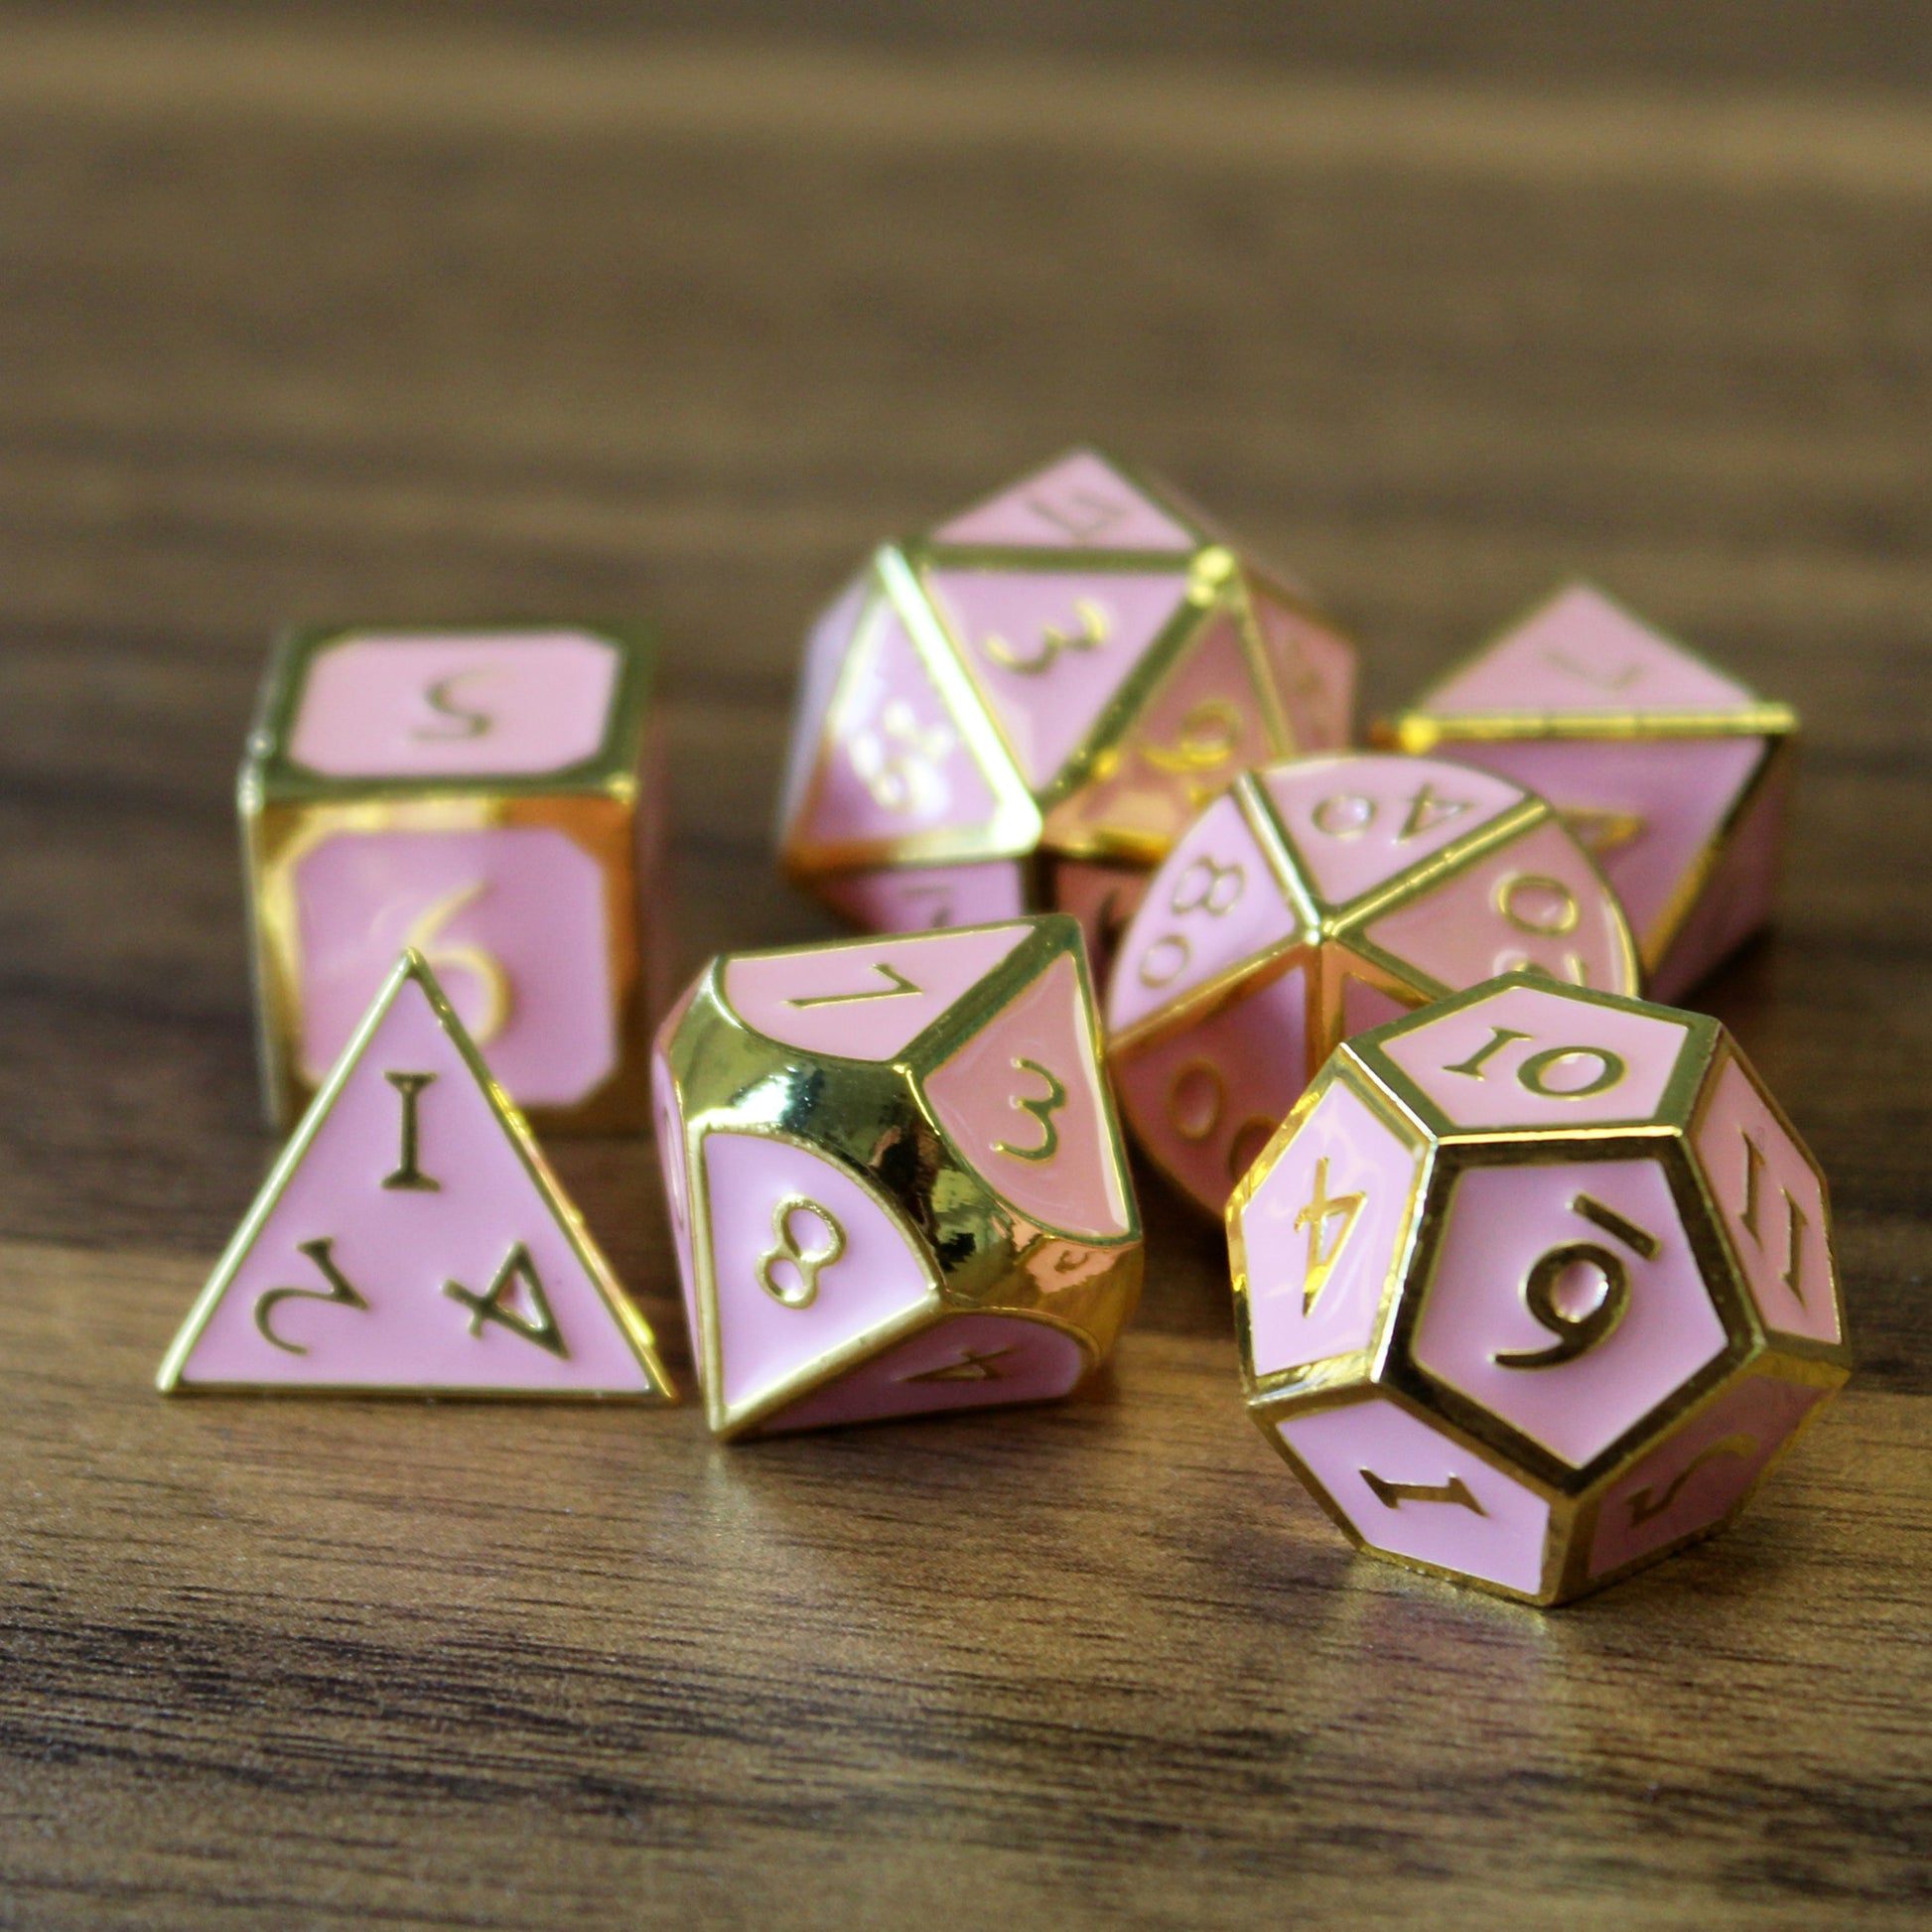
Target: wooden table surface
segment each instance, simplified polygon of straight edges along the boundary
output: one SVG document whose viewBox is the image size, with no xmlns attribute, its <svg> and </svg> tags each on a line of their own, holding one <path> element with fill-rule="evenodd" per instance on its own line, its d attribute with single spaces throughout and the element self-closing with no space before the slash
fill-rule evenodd
<svg viewBox="0 0 1932 1932">
<path fill-rule="evenodd" d="M 0 1923 L 8 1927 L 1262 1926 L 1914 1926 L 1932 1910 L 1927 1281 L 1932 1255 L 1932 41 L 1923 9 L 1871 0 L 1458 9 L 1372 0 L 1308 21 L 1234 3 L 797 9 L 692 0 L 651 12 L 399 3 L 0 13 Z M 1302 571 L 1366 641 L 1369 702 L 1387 705 L 1569 571 L 1587 571 L 1805 715 L 1810 741 L 1781 930 L 1708 988 L 1828 1167 L 1861 1372 L 1737 1531 L 1567 1612 L 1519 1610 L 1349 1555 L 1240 1413 L 1219 1243 L 1149 1185 L 1151 1289 L 1107 1390 L 1059 1410 L 715 1448 L 697 1412 L 160 1400 L 152 1368 L 273 1151 L 256 1115 L 230 779 L 268 633 L 290 619 L 650 612 L 667 627 L 686 959 L 825 929 L 771 875 L 765 829 L 800 625 L 863 548 L 1083 436 L 1134 451 Z M 560 1143 L 564 1175 L 689 1379 L 647 1148 Z"/>
</svg>

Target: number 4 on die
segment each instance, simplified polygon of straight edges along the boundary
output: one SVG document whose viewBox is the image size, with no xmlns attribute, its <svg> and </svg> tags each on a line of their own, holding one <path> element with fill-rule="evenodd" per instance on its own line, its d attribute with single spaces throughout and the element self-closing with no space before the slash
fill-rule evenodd
<svg viewBox="0 0 1932 1932">
<path fill-rule="evenodd" d="M 334 1392 L 675 1400 L 647 1325 L 625 1298 L 511 1104 L 495 1084 L 422 956 L 411 951 L 400 960 L 292 1138 L 167 1355 L 157 1378 L 163 1392 Z"/>
</svg>

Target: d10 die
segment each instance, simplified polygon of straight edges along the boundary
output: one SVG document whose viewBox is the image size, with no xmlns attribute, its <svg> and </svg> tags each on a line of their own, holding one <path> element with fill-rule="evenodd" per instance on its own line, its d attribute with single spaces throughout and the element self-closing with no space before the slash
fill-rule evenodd
<svg viewBox="0 0 1932 1932">
<path fill-rule="evenodd" d="M 1227 1212 L 1250 1413 L 1329 1514 L 1360 1547 L 1539 1603 L 1564 1601 L 1725 1526 L 1850 1369 L 1822 1175 L 1747 1062 L 1717 1022 L 1681 1011 L 1566 989 L 1520 973 L 1493 982 L 1343 1044 L 1235 1193 Z"/>
<path fill-rule="evenodd" d="M 1105 1082 L 1081 939 L 1070 916 L 1046 915 L 951 932 L 722 957 L 707 968 L 662 1027 L 654 1062 L 659 1147 L 693 1344 L 713 1430 L 727 1437 L 1063 1396 L 1105 1355 L 1137 1300 L 1142 1272 L 1142 1234 Z"/>
<path fill-rule="evenodd" d="M 1592 863 L 1544 801 L 1489 773 L 1425 759 L 1352 755 L 1288 762 L 1243 777 L 1199 818 L 1155 876 L 1141 908 L 1123 936 L 1108 995 L 1109 1054 L 1124 1112 L 1144 1149 L 1186 1192 L 1218 1216 L 1236 1182 L 1339 1038 L 1507 970 L 1539 969 L 1555 979 L 1624 994 L 1637 986 L 1633 946 L 1620 909 Z"/>
<path fill-rule="evenodd" d="M 808 641 L 779 826 L 783 864 L 792 878 L 863 927 L 885 930 L 956 925 L 1054 904 L 1079 916 L 1098 959 L 1146 877 L 1200 806 L 1248 764 L 1346 743 L 1352 695 L 1353 648 L 1291 588 L 1221 543 L 1196 515 L 1107 458 L 1078 450 L 912 541 L 884 547 L 817 622 Z"/>
<path fill-rule="evenodd" d="M 499 1082 L 539 1128 L 641 1128 L 648 1114 L 647 1052 L 666 953 L 658 856 L 665 825 L 657 735 L 648 714 L 653 655 L 642 637 L 600 628 L 439 630 L 329 629 L 292 635 L 274 657 L 239 779 L 264 1080 L 270 1116 L 285 1121 L 297 1114 L 343 1049 L 401 950 L 414 947 L 429 961 Z"/>
<path fill-rule="evenodd" d="M 1440 748 L 1551 798 L 1601 864 L 1635 929 L 1649 987 L 1661 999 L 1680 996 L 1762 924 L 1770 913 L 1795 736 L 1795 716 L 1709 666 L 1587 585 L 1566 588 L 1425 695 L 1413 710 L 1375 729 L 1378 740 L 1415 753 Z"/>
</svg>

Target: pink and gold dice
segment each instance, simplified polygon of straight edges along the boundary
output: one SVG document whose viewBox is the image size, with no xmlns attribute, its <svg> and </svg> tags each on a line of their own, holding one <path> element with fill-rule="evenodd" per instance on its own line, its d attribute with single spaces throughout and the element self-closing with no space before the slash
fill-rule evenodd
<svg viewBox="0 0 1932 1932">
<path fill-rule="evenodd" d="M 1137 1300 L 1142 1272 L 1142 1234 L 1105 1078 L 1083 946 L 1072 918 L 1050 914 L 941 932 L 723 957 L 709 965 L 663 1023 L 652 1067 L 659 1148 L 693 1347 L 712 1428 L 725 1438 L 947 1410 L 1044 1400 L 1067 1394 L 1106 1354 Z"/>
<path fill-rule="evenodd" d="M 1293 760 L 1242 776 L 1187 831 L 1157 873 L 1121 940 L 1107 1000 L 1110 1062 L 1123 1109 L 1140 1145 L 1185 1192 L 1218 1216 L 1236 1182 L 1340 1038 L 1502 972 L 1531 968 L 1566 983 L 1627 994 L 1637 987 L 1633 943 L 1618 905 L 1591 861 L 1545 801 L 1490 773 L 1422 758 L 1349 755 Z"/>
<path fill-rule="evenodd" d="M 1537 1603 L 1555 1603 L 1598 1587 L 1725 1525 L 1850 1372 L 1823 1176 L 1737 1047 L 1712 1019 L 1517 974 L 1484 985 L 1342 1044 L 1235 1192 L 1227 1213 L 1248 1404 L 1255 1420 L 1326 1511 L 1359 1547 Z"/>
<path fill-rule="evenodd" d="M 287 1123 L 313 1094 L 405 948 L 427 959 L 499 1082 L 540 1128 L 641 1128 L 648 1117 L 647 1062 L 656 961 L 665 956 L 658 850 L 663 834 L 660 764 L 648 710 L 653 655 L 642 637 L 606 628 L 334 629 L 295 634 L 276 653 L 239 779 L 264 1077 L 270 1117 Z"/>
<path fill-rule="evenodd" d="M 857 924 L 876 931 L 961 925 L 1056 904 L 1080 917 L 1097 960 L 1155 865 L 1202 804 L 1249 764 L 1346 743 L 1354 674 L 1352 646 L 1289 586 L 1221 542 L 1196 514 L 1111 459 L 1080 449 L 912 541 L 884 547 L 817 621 L 808 640 L 778 833 L 786 873 Z"/>
<path fill-rule="evenodd" d="M 1789 707 L 1764 701 L 1587 585 L 1571 585 L 1427 693 L 1412 710 L 1377 728 L 1377 739 L 1417 754 L 1437 750 L 1536 790 L 1554 802 L 1600 863 L 1633 924 L 1649 987 L 1659 998 L 1678 998 L 1762 924 L 1771 908 L 1796 726 Z"/>
</svg>

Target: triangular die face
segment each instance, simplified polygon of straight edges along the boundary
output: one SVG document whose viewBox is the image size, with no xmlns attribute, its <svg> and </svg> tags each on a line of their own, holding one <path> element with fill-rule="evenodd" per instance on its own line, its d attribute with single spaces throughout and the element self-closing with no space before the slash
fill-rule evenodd
<svg viewBox="0 0 1932 1932">
<path fill-rule="evenodd" d="M 973 1313 L 941 1319 L 914 1336 L 863 1360 L 834 1381 L 774 1414 L 757 1433 L 767 1435 L 935 1413 L 1053 1400 L 1070 1393 L 1085 1373 L 1086 1356 L 1076 1339 L 1052 1325 L 1019 1316 Z"/>
<path fill-rule="evenodd" d="M 790 1385 L 810 1385 L 870 1337 L 886 1338 L 939 1304 L 933 1265 L 905 1226 L 851 1171 L 811 1148 L 759 1135 L 715 1131 L 703 1139 L 704 1229 L 715 1329 L 716 1360 L 707 1380 L 729 1419 L 766 1402 Z"/>
<path fill-rule="evenodd" d="M 1101 716 L 1150 649 L 1187 605 L 1189 578 L 1184 570 L 1154 572 L 929 568 L 922 574 L 926 590 L 1027 783 L 1036 793 L 1043 792 L 1088 739 Z"/>
<path fill-rule="evenodd" d="M 1000 811 L 996 787 L 975 759 L 968 731 L 934 681 L 895 608 L 883 600 L 873 607 L 859 633 L 828 715 L 817 767 L 789 841 L 793 852 L 820 855 L 888 854 L 920 837 L 991 831 Z"/>
<path fill-rule="evenodd" d="M 400 966 L 305 1118 L 162 1369 L 164 1388 L 662 1398 L 670 1393 L 642 1319 L 627 1305 L 508 1103 L 496 1093 L 425 965 Z"/>
<path fill-rule="evenodd" d="M 870 569 L 852 580 L 814 621 L 808 633 L 799 673 L 798 695 L 793 708 L 793 726 L 780 797 L 779 826 L 792 827 L 820 759 L 828 715 L 852 646 L 865 615 L 874 580 Z"/>
<path fill-rule="evenodd" d="M 808 1052 L 879 1061 L 890 1060 L 1023 943 L 1035 928 L 1028 922 L 921 934 L 892 935 L 828 946 L 740 955 L 727 960 L 724 970 L 725 1002 L 746 1025 L 781 1043 Z"/>
<path fill-rule="evenodd" d="M 1092 451 L 1075 451 L 929 532 L 932 543 L 961 546 L 1191 552 L 1199 540 Z"/>
<path fill-rule="evenodd" d="M 1048 815 L 1046 840 L 1062 849 L 1081 849 L 1098 841 L 1154 859 L 1162 858 L 1211 800 L 1243 770 L 1266 762 L 1281 749 L 1272 742 L 1235 618 L 1224 612 L 1215 616 L 1164 676 L 1121 741 L 1107 775 L 1083 785 Z"/>
<path fill-rule="evenodd" d="M 1293 734 L 1295 752 L 1304 756 L 1344 749 L 1349 740 L 1356 675 L 1355 651 L 1347 638 L 1262 585 L 1250 581 L 1250 602 L 1266 664 Z"/>
<path fill-rule="evenodd" d="M 1112 1121 L 1095 1051 L 1091 1012 L 1074 958 L 1063 954 L 924 1081 L 926 1096 L 942 1128 L 970 1165 L 1006 1201 L 1035 1223 L 1062 1231 L 1107 1238 L 1124 1236 L 1132 1225 Z"/>
<path fill-rule="evenodd" d="M 1513 714 L 1646 716 L 1689 715 L 1723 717 L 1751 711 L 1758 701 L 1748 688 L 1713 670 L 1588 585 L 1577 584 L 1565 589 L 1427 695 L 1418 708 L 1433 716 Z"/>
</svg>

